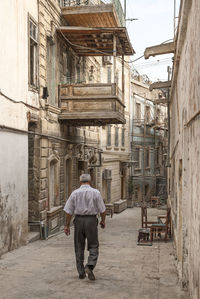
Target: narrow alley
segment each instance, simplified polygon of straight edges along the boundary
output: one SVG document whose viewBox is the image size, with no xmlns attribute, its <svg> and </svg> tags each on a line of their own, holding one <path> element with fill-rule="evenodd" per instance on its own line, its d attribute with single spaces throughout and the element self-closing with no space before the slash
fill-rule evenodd
<svg viewBox="0 0 200 299">
<path fill-rule="evenodd" d="M 169 240 L 166 244 L 164 241 L 154 242 L 152 246 L 137 246 L 137 239 L 138 229 L 141 225 L 140 208 L 126 209 L 123 213 L 118 214 L 114 214 L 113 218 L 107 217 L 107 225 L 105 231 L 99 228 L 100 250 L 100 257 L 95 271 L 96 279 L 95 283 L 87 279 L 79 280 L 75 266 L 75 261 L 73 245 L 73 228 L 70 237 L 66 237 L 63 232 L 45 241 L 40 240 L 3 255 L 0 261 L 0 281 L 1 299 L 35 299 L 42 298 L 55 299 L 59 298 L 74 299 L 99 298 L 120 299 L 124 298 L 143 299 L 188 299 L 186 293 L 180 291 L 173 252 L 173 243 Z M 156 209 L 149 209 L 149 216 L 155 216 L 161 212 Z"/>
</svg>

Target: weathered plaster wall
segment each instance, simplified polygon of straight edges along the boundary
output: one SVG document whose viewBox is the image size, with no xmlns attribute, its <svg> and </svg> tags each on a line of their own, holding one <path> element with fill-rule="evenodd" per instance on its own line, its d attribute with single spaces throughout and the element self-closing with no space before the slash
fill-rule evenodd
<svg viewBox="0 0 200 299">
<path fill-rule="evenodd" d="M 28 156 L 27 147 L 28 139 L 27 135 L 22 135 L 9 132 L 0 132 L 0 138 L 1 142 L 0 149 L 0 255 L 9 250 L 16 248 L 20 245 L 25 244 L 27 239 L 28 225 L 28 179 L 27 175 L 28 171 Z"/>
<path fill-rule="evenodd" d="M 10 0 L 6 1 L 1 1 L 0 17 L 1 23 L 0 39 L 2 41 L 0 49 L 0 79 L 1 77 L 0 87 L 1 91 L 16 101 L 23 101 L 34 106 L 38 104 L 38 94 L 30 91 L 28 87 L 28 39 L 29 35 L 28 30 L 28 15 L 29 13 L 36 22 L 38 21 L 38 13 L 37 2 L 36 0 L 30 1 L 23 0 L 21 1 Z"/>
<path fill-rule="evenodd" d="M 171 113 L 171 158 L 170 181 L 170 198 L 173 214 L 174 236 L 178 262 L 178 269 L 183 287 L 189 287 L 190 294 L 192 299 L 200 299 L 200 261 L 199 257 L 200 245 L 200 203 L 199 199 L 200 189 L 199 173 L 200 165 L 200 92 L 200 64 L 199 60 L 200 50 L 200 24 L 199 20 L 200 8 L 200 2 L 197 0 L 192 1 L 183 1 L 182 4 L 191 3 L 191 9 L 186 10 L 187 14 L 181 11 L 181 22 L 186 15 L 186 32 L 181 53 L 177 78 L 175 82 L 174 90 L 172 90 L 172 101 L 170 109 Z M 178 46 L 182 37 L 183 31 L 178 40 Z"/>
<path fill-rule="evenodd" d="M 12 101 L 5 97 L 0 95 L 0 125 L 12 128 L 9 130 L 1 130 L 0 135 L 0 255 L 5 252 L 13 249 L 27 242 L 28 225 L 28 134 L 24 134 L 18 131 L 12 129 L 28 131 L 28 113 L 38 113 L 38 108 L 39 104 L 37 91 L 30 90 L 28 83 L 28 47 L 29 43 L 28 24 L 28 18 L 29 14 L 38 22 L 37 1 L 18 1 L 10 0 L 1 2 L 0 17 L 1 23 L 0 38 L 2 42 L 0 49 L 0 88 L 2 93 L 13 100 Z M 25 105 L 26 103 L 35 107 L 33 110 Z"/>
</svg>

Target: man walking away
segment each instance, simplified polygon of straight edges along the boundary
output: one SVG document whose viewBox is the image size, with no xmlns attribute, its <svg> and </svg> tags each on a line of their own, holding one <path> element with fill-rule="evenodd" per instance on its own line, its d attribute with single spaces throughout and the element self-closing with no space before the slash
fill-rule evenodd
<svg viewBox="0 0 200 299">
<path fill-rule="evenodd" d="M 66 225 L 64 230 L 66 235 L 70 235 L 70 221 L 73 214 L 75 214 L 74 227 L 75 227 L 74 234 L 74 243 L 76 259 L 76 266 L 79 274 L 79 278 L 81 279 L 85 278 L 87 273 L 89 280 L 95 280 L 95 277 L 93 271 L 96 265 L 98 257 L 99 252 L 98 231 L 98 223 L 97 214 L 100 213 L 101 219 L 100 226 L 105 229 L 105 216 L 106 218 L 105 210 L 105 206 L 103 200 L 99 191 L 95 189 L 90 186 L 91 180 L 91 176 L 88 174 L 82 174 L 80 178 L 81 187 L 73 191 L 66 203 L 64 210 L 66 213 Z M 84 259 L 85 241 L 87 238 L 87 250 L 89 251 L 88 262 L 84 268 Z"/>
</svg>

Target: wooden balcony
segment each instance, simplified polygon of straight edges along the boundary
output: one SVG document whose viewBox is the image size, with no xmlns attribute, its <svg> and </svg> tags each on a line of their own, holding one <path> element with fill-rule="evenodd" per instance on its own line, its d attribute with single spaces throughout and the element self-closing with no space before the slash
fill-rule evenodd
<svg viewBox="0 0 200 299">
<path fill-rule="evenodd" d="M 62 11 L 62 15 L 67 22 L 69 26 L 73 26 L 96 27 L 124 27 L 125 25 L 124 15 L 120 0 L 86 0 L 88 1 L 82 0 L 79 1 L 73 0 L 69 1 L 64 1 Z"/>
<path fill-rule="evenodd" d="M 58 119 L 68 125 L 81 126 L 101 126 L 109 124 L 123 124 L 126 122 L 124 116 L 124 110 L 125 106 L 120 99 L 120 92 L 118 88 L 116 88 L 116 84 L 109 84 L 97 83 L 93 84 L 81 84 L 61 85 L 60 90 L 60 104 L 61 112 Z"/>
</svg>

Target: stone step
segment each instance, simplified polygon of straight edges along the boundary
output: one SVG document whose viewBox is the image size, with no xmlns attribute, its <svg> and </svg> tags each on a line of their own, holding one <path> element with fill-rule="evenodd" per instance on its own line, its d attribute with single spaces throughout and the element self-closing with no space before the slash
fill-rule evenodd
<svg viewBox="0 0 200 299">
<path fill-rule="evenodd" d="M 29 232 L 28 235 L 28 243 L 30 243 L 40 239 L 40 232 Z"/>
</svg>

